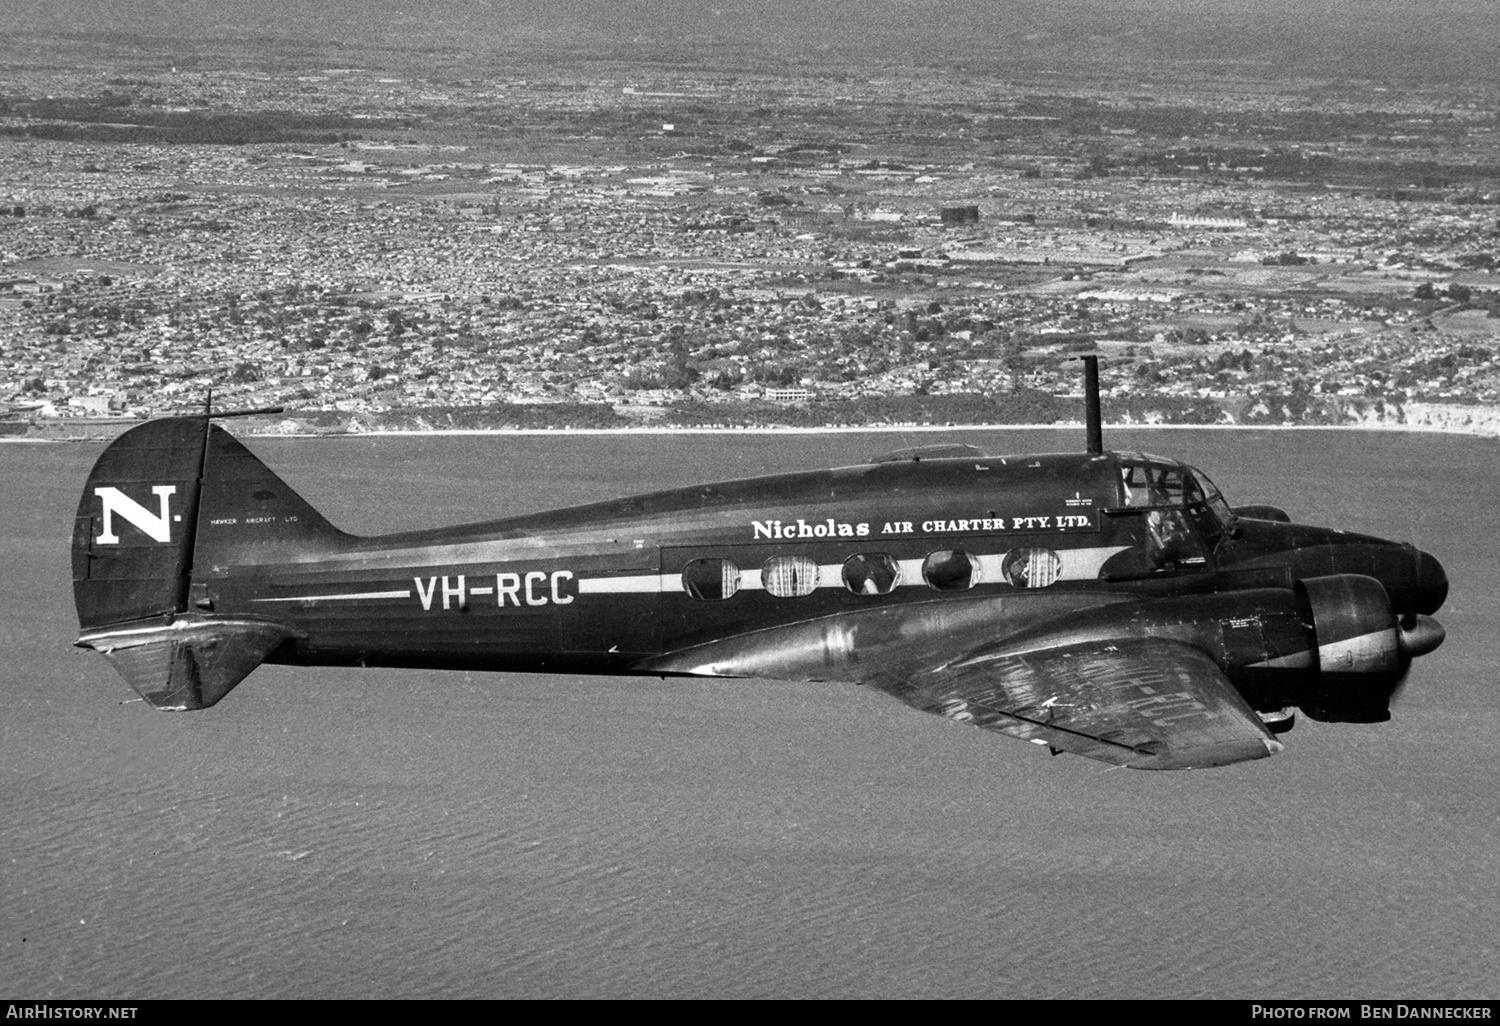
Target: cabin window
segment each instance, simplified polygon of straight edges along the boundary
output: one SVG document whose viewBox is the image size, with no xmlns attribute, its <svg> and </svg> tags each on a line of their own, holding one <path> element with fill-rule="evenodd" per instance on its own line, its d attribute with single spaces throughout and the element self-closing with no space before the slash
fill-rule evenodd
<svg viewBox="0 0 1500 1026">
<path fill-rule="evenodd" d="M 892 556 L 882 553 L 864 553 L 851 556 L 843 563 L 843 582 L 850 592 L 861 595 L 882 595 L 890 593 L 898 584 L 900 575 L 899 564 Z"/>
<path fill-rule="evenodd" d="M 805 556 L 778 556 L 767 560 L 762 567 L 762 582 L 765 589 L 774 596 L 782 598 L 806 596 L 812 593 L 818 586 L 819 571 L 817 562 Z"/>
<path fill-rule="evenodd" d="M 1061 567 L 1061 558 L 1055 551 L 1042 547 L 1026 547 L 1010 550 L 1002 560 L 1002 574 L 1011 585 L 1018 588 L 1041 588 L 1051 586 L 1058 578 Z"/>
<path fill-rule="evenodd" d="M 978 558 L 963 550 L 940 550 L 929 554 L 922 564 L 923 578 L 931 588 L 941 591 L 956 591 L 969 589 L 979 580 L 980 566 Z"/>
<path fill-rule="evenodd" d="M 687 563 L 683 570 L 682 579 L 684 590 L 695 599 L 714 601 L 729 599 L 739 590 L 741 582 L 740 568 L 734 563 L 725 559 L 706 558 L 693 560 Z"/>
</svg>

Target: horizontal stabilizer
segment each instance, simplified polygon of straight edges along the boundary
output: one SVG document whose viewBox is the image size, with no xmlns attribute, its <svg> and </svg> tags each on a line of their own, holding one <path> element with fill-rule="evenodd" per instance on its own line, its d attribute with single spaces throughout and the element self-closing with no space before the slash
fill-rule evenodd
<svg viewBox="0 0 1500 1026">
<path fill-rule="evenodd" d="M 138 694 L 155 708 L 166 710 L 195 710 L 213 706 L 281 644 L 300 635 L 283 625 L 264 621 L 179 618 L 174 622 L 138 623 L 85 633 L 76 644 L 102 653 Z"/>
</svg>

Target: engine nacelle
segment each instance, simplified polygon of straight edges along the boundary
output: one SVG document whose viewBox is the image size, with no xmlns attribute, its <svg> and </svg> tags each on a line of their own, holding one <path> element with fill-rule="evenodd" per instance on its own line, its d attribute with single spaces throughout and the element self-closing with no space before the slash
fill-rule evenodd
<svg viewBox="0 0 1500 1026">
<path fill-rule="evenodd" d="M 1396 621 L 1385 589 L 1377 579 L 1361 575 L 1341 574 L 1298 581 L 1297 588 L 1307 599 L 1311 608 L 1316 636 L 1318 667 L 1323 674 L 1363 674 L 1398 670 L 1401 664 Z"/>
<path fill-rule="evenodd" d="M 1312 718 L 1331 722 L 1379 722 L 1389 719 L 1389 698 L 1410 660 L 1403 657 L 1398 626 L 1383 584 L 1373 578 L 1351 573 L 1300 580 L 1296 588 L 1310 606 L 1316 640 L 1317 679 L 1305 686 L 1297 704 Z"/>
</svg>

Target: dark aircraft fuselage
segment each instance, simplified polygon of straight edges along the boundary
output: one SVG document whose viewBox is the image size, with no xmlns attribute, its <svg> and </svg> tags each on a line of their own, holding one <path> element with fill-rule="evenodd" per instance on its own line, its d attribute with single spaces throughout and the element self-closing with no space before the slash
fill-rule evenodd
<svg viewBox="0 0 1500 1026">
<path fill-rule="evenodd" d="M 873 683 L 893 692 L 963 656 L 995 663 L 1088 646 L 1103 654 L 1166 641 L 1206 655 L 1220 670 L 1183 667 L 1184 680 L 1222 672 L 1249 706 L 1264 713 L 1294 704 L 1327 719 L 1383 719 L 1389 692 L 1410 661 L 1442 641 L 1432 614 L 1446 597 L 1447 580 L 1438 561 L 1408 545 L 1289 522 L 1271 506 L 1234 512 L 1202 473 L 1169 459 L 1124 452 L 993 457 L 959 446 L 912 452 L 858 466 L 696 486 L 475 525 L 361 538 L 336 530 L 225 431 L 187 417 L 135 429 L 102 457 L 80 506 L 73 570 L 85 645 L 124 659 L 122 673 L 155 704 L 179 709 L 211 706 L 258 662 L 633 674 L 691 674 Z M 141 682 L 165 675 L 178 683 L 159 687 Z"/>
<path fill-rule="evenodd" d="M 194 597 L 222 615 L 269 615 L 307 636 L 272 655 L 274 662 L 622 673 L 658 671 L 656 657 L 769 628 L 845 615 L 923 606 L 945 622 L 965 608 L 1009 634 L 1073 611 L 1148 597 L 1191 596 L 1189 608 L 1213 610 L 1212 597 L 1253 588 L 1289 592 L 1297 579 L 1355 572 L 1383 581 L 1396 613 L 1435 613 L 1446 595 L 1446 578 L 1435 560 L 1406 546 L 1329 529 L 1235 517 L 1203 475 L 1174 461 L 1130 453 L 904 460 L 690 487 L 483 524 L 332 542 L 314 560 L 303 547 L 289 554 L 267 540 L 276 525 L 251 516 L 211 520 L 200 527 L 201 543 L 225 559 L 205 572 Z M 1264 660 L 1307 651 L 1312 646 L 1297 611 L 1264 602 L 1285 629 L 1258 632 Z M 1133 496 L 1126 484 L 1131 473 L 1147 480 Z M 739 578 L 726 595 L 725 575 Z"/>
</svg>

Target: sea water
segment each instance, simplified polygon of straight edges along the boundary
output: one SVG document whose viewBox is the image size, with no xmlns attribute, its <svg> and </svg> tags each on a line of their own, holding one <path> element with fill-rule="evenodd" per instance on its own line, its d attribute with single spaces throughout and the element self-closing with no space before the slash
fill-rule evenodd
<svg viewBox="0 0 1500 1026">
<path fill-rule="evenodd" d="M 99 444 L 0 445 L 0 994 L 17 997 L 897 997 L 1496 997 L 1500 992 L 1500 723 L 1497 530 L 1500 442 L 1466 437 L 1386 433 L 1110 430 L 1107 444 L 1177 456 L 1207 472 L 1235 503 L 1279 503 L 1297 519 L 1415 542 L 1442 560 L 1452 581 L 1445 646 L 1417 663 L 1391 722 L 1372 726 L 1299 722 L 1277 758 L 1188 774 L 1120 771 L 931 717 L 857 686 L 261 666 L 215 709 L 174 715 L 145 707 L 99 656 L 77 649 L 67 549 L 74 510 Z M 251 448 L 341 528 L 371 533 L 473 521 L 700 481 L 859 462 L 887 448 L 966 440 L 998 453 L 1077 449 L 1082 431 L 966 431 L 953 437 L 845 434 L 408 437 L 247 440 Z"/>
</svg>

